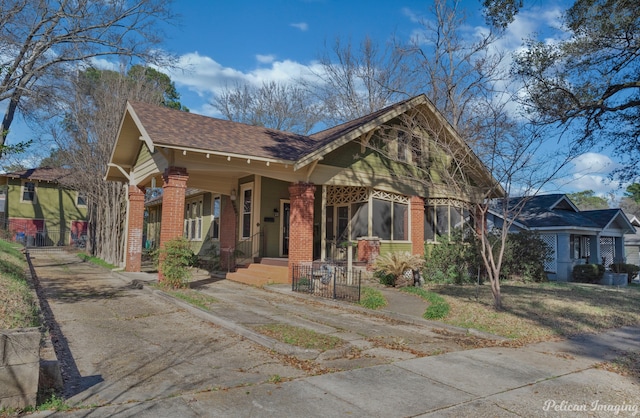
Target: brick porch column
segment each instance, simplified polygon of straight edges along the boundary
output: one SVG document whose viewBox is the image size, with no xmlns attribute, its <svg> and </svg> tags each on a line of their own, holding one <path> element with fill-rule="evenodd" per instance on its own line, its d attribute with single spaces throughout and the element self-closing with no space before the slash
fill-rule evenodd
<svg viewBox="0 0 640 418">
<path fill-rule="evenodd" d="M 159 248 L 162 248 L 166 242 L 172 239 L 183 236 L 184 222 L 185 198 L 188 176 L 186 168 L 178 167 L 168 167 L 163 174 L 163 182 L 162 218 L 160 230 L 160 239 Z M 160 270 L 158 274 L 159 281 L 163 280 L 162 272 Z"/>
<path fill-rule="evenodd" d="M 128 198 L 129 203 L 128 210 L 128 218 L 127 243 L 125 265 L 125 271 L 130 272 L 141 272 L 141 257 L 143 244 L 144 203 L 145 194 L 143 190 L 134 185 L 129 185 Z"/>
<path fill-rule="evenodd" d="M 313 262 L 313 230 L 315 189 L 315 185 L 308 183 L 297 183 L 289 186 L 290 200 L 290 218 L 289 251 L 289 281 L 292 282 L 293 274 L 293 266 L 301 262 Z"/>
<path fill-rule="evenodd" d="M 235 249 L 237 241 L 237 221 L 236 210 L 234 206 L 234 202 L 230 199 L 230 196 L 222 196 L 221 201 L 220 226 L 220 258 L 221 268 L 224 270 L 232 270 L 236 267 L 232 264 L 233 260 L 232 253 Z"/>
<path fill-rule="evenodd" d="M 421 197 L 413 196 L 410 199 L 411 223 L 410 230 L 412 246 L 412 254 L 419 255 L 424 255 L 424 213 L 425 209 L 424 205 L 424 201 Z"/>
</svg>

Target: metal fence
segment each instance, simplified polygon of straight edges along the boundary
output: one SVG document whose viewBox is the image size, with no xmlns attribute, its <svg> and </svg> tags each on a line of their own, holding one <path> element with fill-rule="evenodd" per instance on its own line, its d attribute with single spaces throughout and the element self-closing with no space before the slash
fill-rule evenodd
<svg viewBox="0 0 640 418">
<path fill-rule="evenodd" d="M 87 238 L 86 234 L 77 234 L 67 229 L 63 229 L 47 228 L 46 230 L 30 231 L 15 231 L 11 232 L 6 230 L 2 234 L 5 239 L 22 244 L 25 248 L 53 248 L 68 247 L 85 248 Z"/>
<path fill-rule="evenodd" d="M 307 264 L 293 265 L 292 291 L 303 292 L 326 298 L 338 299 L 359 302 L 361 293 L 361 271 L 347 270 L 346 266 L 324 263 L 311 263 Z"/>
</svg>

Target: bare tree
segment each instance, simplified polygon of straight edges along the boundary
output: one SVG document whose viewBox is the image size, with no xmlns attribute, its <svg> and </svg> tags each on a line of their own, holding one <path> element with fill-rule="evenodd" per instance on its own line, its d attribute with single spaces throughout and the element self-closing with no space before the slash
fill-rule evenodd
<svg viewBox="0 0 640 418">
<path fill-rule="evenodd" d="M 320 55 L 318 70 L 313 71 L 312 77 L 300 79 L 301 83 L 323 107 L 327 124 L 339 124 L 369 114 L 387 106 L 392 103 L 408 96 L 406 89 L 407 83 L 406 72 L 400 52 L 391 42 L 383 48 L 368 37 L 363 40 L 356 49 L 350 42 L 345 43 L 338 37 L 333 45 Z"/>
<path fill-rule="evenodd" d="M 75 71 L 79 64 L 87 65 L 91 59 L 103 57 L 139 58 L 146 62 L 156 62 L 163 58 L 159 53 L 160 32 L 156 24 L 160 21 L 169 21 L 173 18 L 168 7 L 170 0 L 121 0 L 101 1 L 3 0 L 0 5 L 0 100 L 6 108 L 0 127 L 0 154 L 17 111 L 22 112 L 25 117 L 32 117 L 41 109 L 54 105 L 64 92 L 60 84 L 66 80 L 65 74 Z"/>
<path fill-rule="evenodd" d="M 321 117 L 321 113 L 304 89 L 295 84 L 285 84 L 273 82 L 264 83 L 259 87 L 255 87 L 249 84 L 237 84 L 232 87 L 228 87 L 214 97 L 212 104 L 226 119 L 247 124 L 303 134 L 309 133 Z"/>
<path fill-rule="evenodd" d="M 509 79 L 508 68 L 505 61 L 506 54 L 496 47 L 497 35 L 490 31 L 471 30 L 471 26 L 467 21 L 466 11 L 459 0 L 435 0 L 426 16 L 418 18 L 421 28 L 408 44 L 399 46 L 408 61 L 407 65 L 410 69 L 411 91 L 424 92 L 433 102 L 437 108 L 463 137 L 475 147 L 475 142 L 484 135 L 484 129 L 493 129 L 484 118 L 486 102 L 497 100 L 504 102 L 509 99 L 500 95 L 505 94 L 505 86 Z"/>
<path fill-rule="evenodd" d="M 52 133 L 59 148 L 58 159 L 74 169 L 75 175 L 69 178 L 68 186 L 85 193 L 87 197 L 89 224 L 87 251 L 113 264 L 119 264 L 123 259 L 125 234 L 127 195 L 126 186 L 115 182 L 104 182 L 103 177 L 113 144 L 113 140 L 119 127 L 122 111 L 127 100 L 139 100 L 180 109 L 184 107 L 177 101 L 179 97 L 169 77 L 154 70 L 146 71 L 144 67 L 133 66 L 126 75 L 118 72 L 89 69 L 79 73 L 73 81 L 74 89 L 64 104 L 67 111 L 64 123 Z"/>
</svg>

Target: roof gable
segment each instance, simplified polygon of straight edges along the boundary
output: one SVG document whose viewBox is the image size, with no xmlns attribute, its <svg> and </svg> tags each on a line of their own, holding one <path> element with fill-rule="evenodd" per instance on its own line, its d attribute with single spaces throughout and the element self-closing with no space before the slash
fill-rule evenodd
<svg viewBox="0 0 640 418">
<path fill-rule="evenodd" d="M 24 179 L 36 181 L 41 181 L 59 183 L 65 178 L 71 176 L 73 170 L 67 168 L 55 167 L 38 167 L 40 168 L 35 168 L 2 174 L 2 176 L 15 179 Z"/>
<path fill-rule="evenodd" d="M 618 229 L 632 233 L 636 230 L 620 209 L 612 209 L 580 211 L 565 194 L 551 194 L 522 197 L 510 198 L 508 204 L 510 210 L 522 204 L 522 208 L 515 219 L 518 224 L 528 229 L 578 228 L 594 230 Z M 501 213 L 497 209 L 497 205 L 494 201 L 493 214 L 501 217 Z"/>
</svg>

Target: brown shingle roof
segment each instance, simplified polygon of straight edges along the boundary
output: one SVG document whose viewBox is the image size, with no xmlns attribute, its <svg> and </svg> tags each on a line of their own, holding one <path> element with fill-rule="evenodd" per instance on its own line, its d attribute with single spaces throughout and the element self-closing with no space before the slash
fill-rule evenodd
<svg viewBox="0 0 640 418">
<path fill-rule="evenodd" d="M 216 152 L 239 154 L 290 161 L 295 161 L 305 154 L 316 145 L 317 141 L 307 136 L 255 126 L 184 112 L 141 102 L 130 102 L 131 106 L 154 144 Z"/>
<path fill-rule="evenodd" d="M 64 168 L 40 167 L 42 168 L 35 168 L 19 171 L 4 174 L 2 175 L 11 178 L 17 178 L 41 181 L 56 182 L 60 182 L 64 178 L 70 176 L 74 171 L 70 169 Z"/>
</svg>

